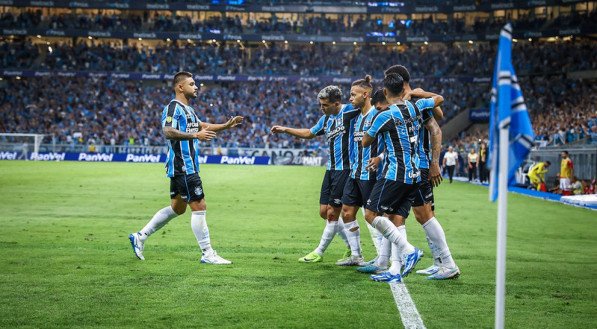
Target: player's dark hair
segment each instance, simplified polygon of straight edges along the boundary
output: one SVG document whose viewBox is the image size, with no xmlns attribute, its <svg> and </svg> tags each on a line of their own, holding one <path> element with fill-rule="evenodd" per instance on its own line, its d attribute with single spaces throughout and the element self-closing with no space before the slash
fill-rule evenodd
<svg viewBox="0 0 597 329">
<path fill-rule="evenodd" d="M 366 75 L 364 79 L 359 79 L 355 81 L 350 85 L 353 86 L 358 86 L 362 88 L 371 89 L 373 89 L 372 82 L 371 84 L 372 78 L 370 75 Z"/>
<path fill-rule="evenodd" d="M 404 66 L 400 65 L 393 65 L 384 71 L 384 75 L 394 74 L 398 74 L 402 77 L 404 82 L 409 83 L 410 79 L 410 75 L 408 70 Z"/>
<path fill-rule="evenodd" d="M 180 71 L 174 75 L 173 81 L 173 85 L 171 85 L 175 88 L 177 84 L 178 84 L 182 81 L 187 78 L 192 78 L 193 76 L 190 72 L 182 71 Z"/>
<path fill-rule="evenodd" d="M 371 100 L 371 104 L 374 105 L 381 103 L 385 103 L 387 102 L 385 96 L 383 92 L 383 89 L 379 89 L 374 92 L 372 97 Z"/>
<path fill-rule="evenodd" d="M 551 165 L 551 162 L 549 161 L 545 161 L 545 164 L 550 165 Z"/>
<path fill-rule="evenodd" d="M 384 87 L 393 95 L 398 95 L 402 93 L 403 89 L 404 80 L 403 79 L 400 75 L 396 74 L 390 74 L 385 76 L 383 83 Z"/>
<path fill-rule="evenodd" d="M 329 85 L 331 86 L 327 86 L 321 90 L 318 94 L 318 98 L 321 99 L 327 99 L 328 101 L 333 103 L 341 101 L 342 96 L 342 92 L 340 88 L 339 87 L 334 85 Z"/>
<path fill-rule="evenodd" d="M 565 150 L 561 152 L 565 153 L 568 157 L 569 153 L 569 152 Z"/>
</svg>

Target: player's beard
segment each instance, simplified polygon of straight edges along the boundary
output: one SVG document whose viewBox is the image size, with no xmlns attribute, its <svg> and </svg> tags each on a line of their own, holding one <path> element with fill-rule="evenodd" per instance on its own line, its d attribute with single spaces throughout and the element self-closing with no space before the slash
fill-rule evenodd
<svg viewBox="0 0 597 329">
<path fill-rule="evenodd" d="M 194 99 L 198 96 L 197 95 L 195 92 L 192 92 L 185 94 L 185 98 L 189 99 L 187 100 Z"/>
</svg>

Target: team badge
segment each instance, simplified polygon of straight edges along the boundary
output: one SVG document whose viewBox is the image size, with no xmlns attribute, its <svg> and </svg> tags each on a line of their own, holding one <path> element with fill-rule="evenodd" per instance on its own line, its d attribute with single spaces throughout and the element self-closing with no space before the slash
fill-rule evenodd
<svg viewBox="0 0 597 329">
<path fill-rule="evenodd" d="M 166 122 L 168 123 L 171 123 L 173 119 L 171 116 L 169 116 L 166 118 Z"/>
<path fill-rule="evenodd" d="M 203 192 L 203 191 L 201 187 L 196 187 L 195 190 L 195 194 L 198 196 L 204 193 Z"/>
</svg>

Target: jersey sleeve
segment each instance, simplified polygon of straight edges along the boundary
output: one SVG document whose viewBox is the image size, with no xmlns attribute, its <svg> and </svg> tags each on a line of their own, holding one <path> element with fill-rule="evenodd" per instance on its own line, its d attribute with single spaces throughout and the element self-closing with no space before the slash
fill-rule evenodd
<svg viewBox="0 0 597 329">
<path fill-rule="evenodd" d="M 169 105 L 164 108 L 162 115 L 162 127 L 176 127 L 178 126 L 177 111 L 176 106 L 177 108 L 177 103 L 172 101 Z"/>
<path fill-rule="evenodd" d="M 326 117 L 324 114 L 318 121 L 310 130 L 311 133 L 316 136 L 320 136 L 324 134 L 325 133 L 325 129 L 324 125 Z"/>
<path fill-rule="evenodd" d="M 426 123 L 433 115 L 432 111 L 435 106 L 435 100 L 432 98 L 424 98 L 417 100 L 415 103 L 416 106 L 422 114 L 423 122 Z"/>
<path fill-rule="evenodd" d="M 377 134 L 385 131 L 388 130 L 387 125 L 392 119 L 391 112 L 388 110 L 377 115 L 373 121 L 372 126 L 367 130 L 367 134 L 371 137 L 375 137 Z"/>
</svg>

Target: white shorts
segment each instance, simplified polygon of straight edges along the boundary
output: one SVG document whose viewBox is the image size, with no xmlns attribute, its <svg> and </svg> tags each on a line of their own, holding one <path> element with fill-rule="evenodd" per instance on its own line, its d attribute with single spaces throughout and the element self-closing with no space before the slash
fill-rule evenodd
<svg viewBox="0 0 597 329">
<path fill-rule="evenodd" d="M 571 186 L 570 179 L 568 178 L 560 178 L 560 189 L 566 191 L 567 191 L 571 190 Z"/>
</svg>

